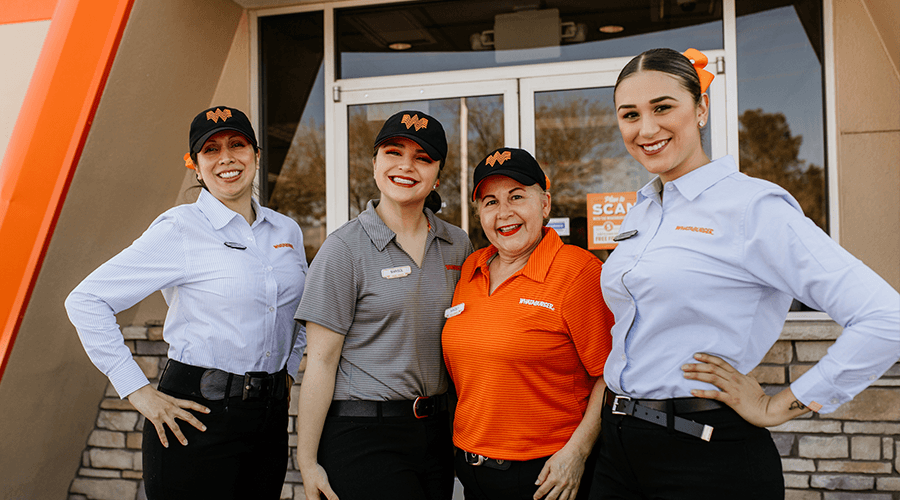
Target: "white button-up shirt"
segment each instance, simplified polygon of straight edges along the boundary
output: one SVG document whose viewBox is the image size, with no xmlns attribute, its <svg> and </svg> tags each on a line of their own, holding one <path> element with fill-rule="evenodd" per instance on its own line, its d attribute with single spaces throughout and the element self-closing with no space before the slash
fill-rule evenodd
<svg viewBox="0 0 900 500">
<path fill-rule="evenodd" d="M 125 397 L 149 382 L 133 358 L 116 323 L 115 314 L 132 306 L 156 290 L 161 290 L 169 307 L 164 326 L 164 340 L 169 343 L 168 357 L 187 364 L 241 374 L 250 371 L 276 372 L 286 365 L 289 374 L 296 375 L 305 345 L 305 330 L 295 328 L 293 315 L 302 294 L 307 270 L 302 234 L 296 222 L 253 201 L 258 218 L 251 225 L 203 189 L 196 203 L 176 207 L 159 216 L 133 244 L 98 268 L 73 290 L 66 301 L 67 311 L 92 362 L 110 379 L 120 396 Z"/>
<path fill-rule="evenodd" d="M 777 185 L 739 173 L 731 157 L 724 157 L 666 184 L 662 199 L 659 192 L 662 185 L 657 177 L 638 192 L 636 203 L 624 220 L 619 234 L 637 229 L 637 234 L 621 242 L 604 265 L 601 281 L 605 300 L 614 314 L 613 347 L 605 368 L 605 380 L 612 391 L 637 398 L 660 399 L 691 396 L 690 389 L 716 389 L 708 384 L 683 378 L 682 364 L 698 362 L 692 357 L 697 351 L 719 356 L 745 374 L 756 366 L 779 337 L 792 297 L 829 314 L 845 330 L 823 359 L 790 386 L 795 395 L 803 404 L 821 403 L 820 413 L 830 412 L 859 393 L 900 358 L 900 295 L 887 283 L 808 220 L 792 196 Z"/>
</svg>

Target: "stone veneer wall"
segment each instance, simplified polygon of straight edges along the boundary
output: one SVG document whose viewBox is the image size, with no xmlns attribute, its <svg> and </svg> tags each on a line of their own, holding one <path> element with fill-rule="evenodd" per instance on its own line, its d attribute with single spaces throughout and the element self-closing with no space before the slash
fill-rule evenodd
<svg viewBox="0 0 900 500">
<path fill-rule="evenodd" d="M 895 364 L 881 379 L 836 412 L 828 415 L 808 415 L 771 429 L 782 458 L 788 500 L 900 500 L 900 364 Z M 136 412 L 127 400 L 121 400 L 110 385 L 100 403 L 96 425 L 84 449 L 80 466 L 70 487 L 69 500 L 144 500 L 141 466 L 141 443 L 144 418 Z M 810 368 L 826 351 L 842 329 L 831 321 L 792 321 L 785 326 L 780 339 L 753 373 L 769 393 L 777 392 Z M 162 327 L 158 323 L 124 328 L 126 342 L 145 373 L 154 385 L 165 362 L 167 346 L 162 340 Z M 304 496 L 301 478 L 294 458 L 296 443 L 295 427 L 299 384 L 293 387 L 289 423 L 291 456 L 281 498 L 302 500 Z"/>
</svg>

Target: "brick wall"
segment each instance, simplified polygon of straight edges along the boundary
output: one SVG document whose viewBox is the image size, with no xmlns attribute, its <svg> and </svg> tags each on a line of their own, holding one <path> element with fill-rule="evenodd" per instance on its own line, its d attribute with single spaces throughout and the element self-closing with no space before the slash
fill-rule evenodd
<svg viewBox="0 0 900 500">
<path fill-rule="evenodd" d="M 142 431 L 145 420 L 127 400 L 121 399 L 109 383 L 104 397 L 100 402 L 97 420 L 82 455 L 81 463 L 69 490 L 68 500 L 145 500 L 142 479 L 142 459 L 141 455 Z M 162 339 L 162 323 L 152 323 L 145 326 L 124 327 L 123 331 L 126 341 L 140 367 L 154 386 L 158 383 L 158 377 L 165 365 L 168 346 Z M 299 383 L 292 388 L 289 423 L 289 442 L 291 456 L 281 499 L 304 499 L 301 477 L 296 467 L 295 452 L 297 439 L 294 430 L 299 392 Z"/>
<path fill-rule="evenodd" d="M 868 389 L 834 413 L 827 415 L 810 414 L 771 429 L 782 458 L 786 488 L 786 500 L 900 500 L 900 364 L 896 364 Z M 95 428 L 88 438 L 79 468 L 70 487 L 69 500 L 144 500 L 141 466 L 141 443 L 144 418 L 109 386 L 100 404 Z M 823 354 L 842 330 L 831 321 L 792 321 L 785 326 L 780 339 L 753 373 L 769 393 L 777 392 L 810 368 Z M 158 323 L 124 328 L 125 341 L 152 384 L 156 384 L 159 373 L 165 364 L 167 346 L 162 340 L 162 328 Z M 281 498 L 302 500 L 304 496 L 301 478 L 295 463 L 296 434 L 295 429 L 299 384 L 293 387 L 289 424 L 291 457 Z"/>
</svg>

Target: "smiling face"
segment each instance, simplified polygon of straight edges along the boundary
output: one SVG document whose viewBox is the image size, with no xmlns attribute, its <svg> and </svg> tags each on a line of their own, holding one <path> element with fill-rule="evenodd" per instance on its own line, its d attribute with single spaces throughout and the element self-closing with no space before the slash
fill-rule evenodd
<svg viewBox="0 0 900 500">
<path fill-rule="evenodd" d="M 224 204 L 231 208 L 233 204 L 248 201 L 252 194 L 252 185 L 257 171 L 258 161 L 258 154 L 244 135 L 235 131 L 222 131 L 211 136 L 203 145 L 197 155 L 198 165 L 196 169 L 198 179 L 203 182 L 211 194 Z"/>
<path fill-rule="evenodd" d="M 440 168 L 440 162 L 434 160 L 414 141 L 400 137 L 395 137 L 387 140 L 379 146 L 373 162 L 375 180 L 381 194 L 382 201 L 388 201 L 400 205 L 423 204 L 426 197 L 434 187 L 437 180 Z"/>
<path fill-rule="evenodd" d="M 615 93 L 615 97 L 618 125 L 625 145 L 630 154 L 652 174 L 657 174 L 664 183 L 673 180 L 709 162 L 700 142 L 700 124 L 708 122 L 708 96 L 703 95 L 699 104 L 695 104 L 693 98 L 676 77 L 660 71 L 640 71 L 629 76 L 620 82 Z"/>
<path fill-rule="evenodd" d="M 542 235 L 543 219 L 549 216 L 551 201 L 549 193 L 544 192 L 538 185 L 525 186 L 517 181 L 503 175 L 495 175 L 484 178 L 479 187 L 479 215 L 483 229 L 488 239 L 498 250 L 502 258 L 527 258 L 540 242 Z"/>
</svg>

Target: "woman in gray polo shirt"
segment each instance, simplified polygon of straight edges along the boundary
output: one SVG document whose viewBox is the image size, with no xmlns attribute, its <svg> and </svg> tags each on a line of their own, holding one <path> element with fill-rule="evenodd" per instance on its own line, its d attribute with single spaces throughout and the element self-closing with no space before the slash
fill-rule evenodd
<svg viewBox="0 0 900 500">
<path fill-rule="evenodd" d="M 463 261 L 473 250 L 465 232 L 435 216 L 441 201 L 435 190 L 448 148 L 442 125 L 432 117 L 418 111 L 402 111 L 389 118 L 376 138 L 373 168 L 381 200 L 369 202 L 365 211 L 327 237 L 309 269 L 305 292 L 294 318 L 307 325 L 308 363 L 300 393 L 298 423 L 298 462 L 308 498 L 373 499 L 451 499 L 453 484 L 452 452 L 447 395 L 448 377 L 442 358 L 441 337 L 445 309 L 449 306 Z"/>
</svg>

